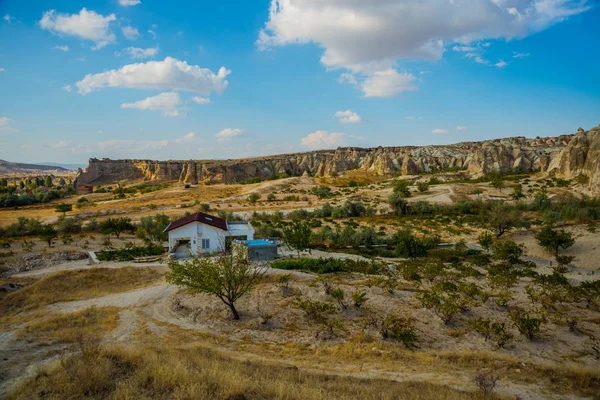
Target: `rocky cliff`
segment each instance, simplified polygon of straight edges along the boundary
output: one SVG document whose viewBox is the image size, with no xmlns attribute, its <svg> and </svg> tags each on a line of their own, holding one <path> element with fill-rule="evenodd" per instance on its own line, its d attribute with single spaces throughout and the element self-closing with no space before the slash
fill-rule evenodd
<svg viewBox="0 0 600 400">
<path fill-rule="evenodd" d="M 231 183 L 243 181 L 253 177 L 268 178 L 275 175 L 287 174 L 291 176 L 305 175 L 322 177 L 352 169 L 361 169 L 380 175 L 401 173 L 405 175 L 435 171 L 464 170 L 475 176 L 495 171 L 507 171 L 518 169 L 525 171 L 547 170 L 571 143 L 573 135 L 566 135 L 558 137 L 529 139 L 518 137 L 478 142 L 468 142 L 451 145 L 411 147 L 344 148 L 235 160 L 206 160 L 172 161 L 90 159 L 88 167 L 79 171 L 76 184 L 96 184 L 138 179 L 151 180 L 168 180 L 189 183 L 205 182 L 218 183 L 222 182 Z"/>
<path fill-rule="evenodd" d="M 551 161 L 548 170 L 549 174 L 557 177 L 570 179 L 579 177 L 583 177 L 582 182 L 588 181 L 587 185 L 590 193 L 600 193 L 600 125 L 588 131 L 579 128 L 578 132 L 572 139 L 561 153 Z"/>
</svg>

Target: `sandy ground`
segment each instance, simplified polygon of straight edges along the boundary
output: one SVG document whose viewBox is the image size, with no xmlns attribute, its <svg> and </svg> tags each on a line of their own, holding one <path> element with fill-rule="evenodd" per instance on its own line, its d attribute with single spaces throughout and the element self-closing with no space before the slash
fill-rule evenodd
<svg viewBox="0 0 600 400">
<path fill-rule="evenodd" d="M 573 247 L 560 253 L 576 257 L 572 264 L 594 271 L 600 271 L 600 233 L 595 233 L 591 232 L 584 227 L 578 226 L 574 227 L 567 227 L 564 229 L 571 232 L 576 241 Z M 527 249 L 527 255 L 537 258 L 551 260 L 553 257 L 541 247 L 537 244 L 533 234 L 529 231 L 522 231 L 508 236 L 519 244 L 524 244 Z"/>
</svg>

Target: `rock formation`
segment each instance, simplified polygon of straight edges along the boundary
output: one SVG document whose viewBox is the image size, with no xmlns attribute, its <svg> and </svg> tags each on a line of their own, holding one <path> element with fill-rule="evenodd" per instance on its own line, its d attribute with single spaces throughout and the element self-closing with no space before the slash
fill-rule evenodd
<svg viewBox="0 0 600 400">
<path fill-rule="evenodd" d="M 588 131 L 579 128 L 578 132 L 569 142 L 562 152 L 549 163 L 548 174 L 561 178 L 572 179 L 582 176 L 584 178 L 582 182 L 588 181 L 587 185 L 590 193 L 600 193 L 600 125 Z"/>
<path fill-rule="evenodd" d="M 450 145 L 411 147 L 344 148 L 234 160 L 209 160 L 169 161 L 90 159 L 88 167 L 78 173 L 76 184 L 103 184 L 126 180 L 163 180 L 190 183 L 206 182 L 215 183 L 236 183 L 255 177 L 266 179 L 276 175 L 307 176 L 323 177 L 353 169 L 361 169 L 377 175 L 401 174 L 406 175 L 435 171 L 465 171 L 475 176 L 495 171 L 507 172 L 513 170 L 520 170 L 526 172 L 552 170 L 556 175 L 569 176 L 598 168 L 598 153 L 600 149 L 600 137 L 595 129 L 589 132 L 580 132 L 576 135 L 566 135 L 557 137 L 529 139 L 517 137 L 479 142 L 467 142 Z M 597 176 L 594 180 L 598 185 Z"/>
</svg>

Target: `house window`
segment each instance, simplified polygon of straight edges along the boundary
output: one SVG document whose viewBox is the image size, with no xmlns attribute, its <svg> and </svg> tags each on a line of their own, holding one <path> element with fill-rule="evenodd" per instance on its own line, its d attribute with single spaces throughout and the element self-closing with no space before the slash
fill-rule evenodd
<svg viewBox="0 0 600 400">
<path fill-rule="evenodd" d="M 202 248 L 203 250 L 207 250 L 210 249 L 210 240 L 208 239 L 202 239 Z"/>
</svg>

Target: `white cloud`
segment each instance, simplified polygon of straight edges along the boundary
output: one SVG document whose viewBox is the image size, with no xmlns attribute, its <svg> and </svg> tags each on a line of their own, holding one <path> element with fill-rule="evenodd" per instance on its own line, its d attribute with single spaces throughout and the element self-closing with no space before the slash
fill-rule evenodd
<svg viewBox="0 0 600 400">
<path fill-rule="evenodd" d="M 391 68 L 386 70 L 376 72 L 368 77 L 362 82 L 361 87 L 365 97 L 392 97 L 404 91 L 415 91 L 419 89 L 414 84 L 416 77 L 409 73 L 399 73 Z"/>
<path fill-rule="evenodd" d="M 191 98 L 191 101 L 195 102 L 195 103 L 203 105 L 208 104 L 212 101 L 208 98 L 206 98 L 198 96 L 195 96 Z"/>
<path fill-rule="evenodd" d="M 452 48 L 453 51 L 458 52 L 472 52 L 477 50 L 477 48 L 470 46 L 459 46 L 457 45 Z"/>
<path fill-rule="evenodd" d="M 342 73 L 338 79 L 338 82 L 341 83 L 348 83 L 353 85 L 357 85 L 358 83 L 357 79 L 356 78 L 353 74 L 349 73 Z"/>
<path fill-rule="evenodd" d="M 6 70 L 4 68 L 0 68 L 0 72 L 2 72 Z"/>
<path fill-rule="evenodd" d="M 119 0 L 119 4 L 126 7 L 133 6 L 140 4 L 142 2 L 139 0 Z"/>
<path fill-rule="evenodd" d="M 71 92 L 72 90 L 72 89 L 71 85 L 68 84 L 64 86 L 61 88 L 67 92 Z"/>
<path fill-rule="evenodd" d="M 508 63 L 502 60 L 497 63 L 493 65 L 498 68 L 503 68 L 507 66 L 508 64 Z"/>
<path fill-rule="evenodd" d="M 409 120 L 415 120 L 415 117 L 413 116 L 408 116 L 404 119 Z"/>
<path fill-rule="evenodd" d="M 10 24 L 12 20 L 16 19 L 15 18 L 8 14 L 6 14 L 3 16 L 3 20 Z"/>
<path fill-rule="evenodd" d="M 78 61 L 83 62 L 87 59 L 84 57 L 79 57 L 75 59 Z"/>
<path fill-rule="evenodd" d="M 433 134 L 447 134 L 450 132 L 446 129 L 437 128 L 432 131 Z"/>
<path fill-rule="evenodd" d="M 125 26 L 121 28 L 123 35 L 129 40 L 136 40 L 140 35 L 139 31 L 137 29 L 130 26 Z"/>
<path fill-rule="evenodd" d="M 229 75 L 231 71 L 222 66 L 216 75 L 211 70 L 188 64 L 184 62 L 167 56 L 163 61 L 152 61 L 127 65 L 119 69 L 96 74 L 88 74 L 80 81 L 76 83 L 79 93 L 85 94 L 104 87 L 118 87 L 142 89 L 178 90 L 194 92 L 207 95 L 214 91 L 221 94 L 228 86 L 228 82 L 225 78 Z"/>
<path fill-rule="evenodd" d="M 344 144 L 344 140 L 346 136 L 344 133 L 329 132 L 324 130 L 319 130 L 315 132 L 310 134 L 309 134 L 301 140 L 301 145 L 313 148 L 328 147 L 337 147 Z"/>
<path fill-rule="evenodd" d="M 50 145 L 50 147 L 57 149 L 69 148 L 73 146 L 71 141 L 64 141 L 62 140 L 58 142 Z"/>
<path fill-rule="evenodd" d="M 53 49 L 60 50 L 60 51 L 67 52 L 69 51 L 69 47 L 65 45 L 58 45 L 51 48 Z"/>
<path fill-rule="evenodd" d="M 473 53 L 468 53 L 463 57 L 472 59 L 477 63 L 485 65 L 489 65 L 490 63 L 489 61 L 482 58 L 479 54 Z"/>
<path fill-rule="evenodd" d="M 346 124 L 347 123 L 359 123 L 363 122 L 361 117 L 356 113 L 349 110 L 345 110 L 347 111 L 338 111 L 335 113 L 335 117 L 339 119 L 339 122 Z"/>
<path fill-rule="evenodd" d="M 156 40 L 156 34 L 154 30 L 148 30 L 147 32 L 151 34 L 154 40 L 155 38 Z"/>
<path fill-rule="evenodd" d="M 466 131 L 467 129 L 467 127 L 459 125 L 456 128 L 457 131 Z"/>
<path fill-rule="evenodd" d="M 232 139 L 233 138 L 243 135 L 244 131 L 240 129 L 236 128 L 225 128 L 216 134 L 217 141 L 228 141 Z"/>
<path fill-rule="evenodd" d="M 181 114 L 177 108 L 181 103 L 181 99 L 178 93 L 172 92 L 166 92 L 158 95 L 149 97 L 145 99 L 132 103 L 125 103 L 121 105 L 121 108 L 126 109 L 150 110 L 157 111 L 162 111 L 165 116 L 176 117 L 181 116 Z"/>
<path fill-rule="evenodd" d="M 530 53 L 527 53 L 513 52 L 513 58 L 518 58 L 518 59 L 522 58 L 526 58 L 530 56 Z"/>
<path fill-rule="evenodd" d="M 110 23 L 116 20 L 115 14 L 104 16 L 93 11 L 89 11 L 84 7 L 78 14 L 64 14 L 58 13 L 54 10 L 46 11 L 39 23 L 42 29 L 48 30 L 55 34 L 73 36 L 94 42 L 96 44 L 94 49 L 99 49 L 115 41 L 117 37 L 110 31 Z"/>
<path fill-rule="evenodd" d="M 422 75 L 431 74 L 432 72 L 433 71 L 429 71 L 425 70 L 426 71 L 420 71 L 420 75 Z"/>
<path fill-rule="evenodd" d="M 14 129 L 12 127 L 13 120 L 7 117 L 0 117 L 0 131 L 5 131 Z"/>
<path fill-rule="evenodd" d="M 175 142 L 179 144 L 183 144 L 193 142 L 196 137 L 196 134 L 193 132 L 191 132 L 187 134 L 182 138 L 175 139 Z"/>
<path fill-rule="evenodd" d="M 590 9 L 586 0 L 374 0 L 367 1 L 351 0 L 271 0 L 268 20 L 259 34 L 256 44 L 262 50 L 279 46 L 313 43 L 324 49 L 320 62 L 329 70 L 345 69 L 367 80 L 376 73 L 391 70 L 400 59 L 416 59 L 439 60 L 449 44 L 467 47 L 482 40 L 522 38 Z M 370 93 L 376 97 L 377 90 Z M 385 80 L 379 77 L 380 85 Z M 384 95 L 390 92 L 385 90 Z"/>
<path fill-rule="evenodd" d="M 129 47 L 122 50 L 122 51 L 117 54 L 121 55 L 125 54 L 134 59 L 143 59 L 155 56 L 158 52 L 159 49 L 158 46 L 154 48 L 147 48 Z"/>
</svg>

